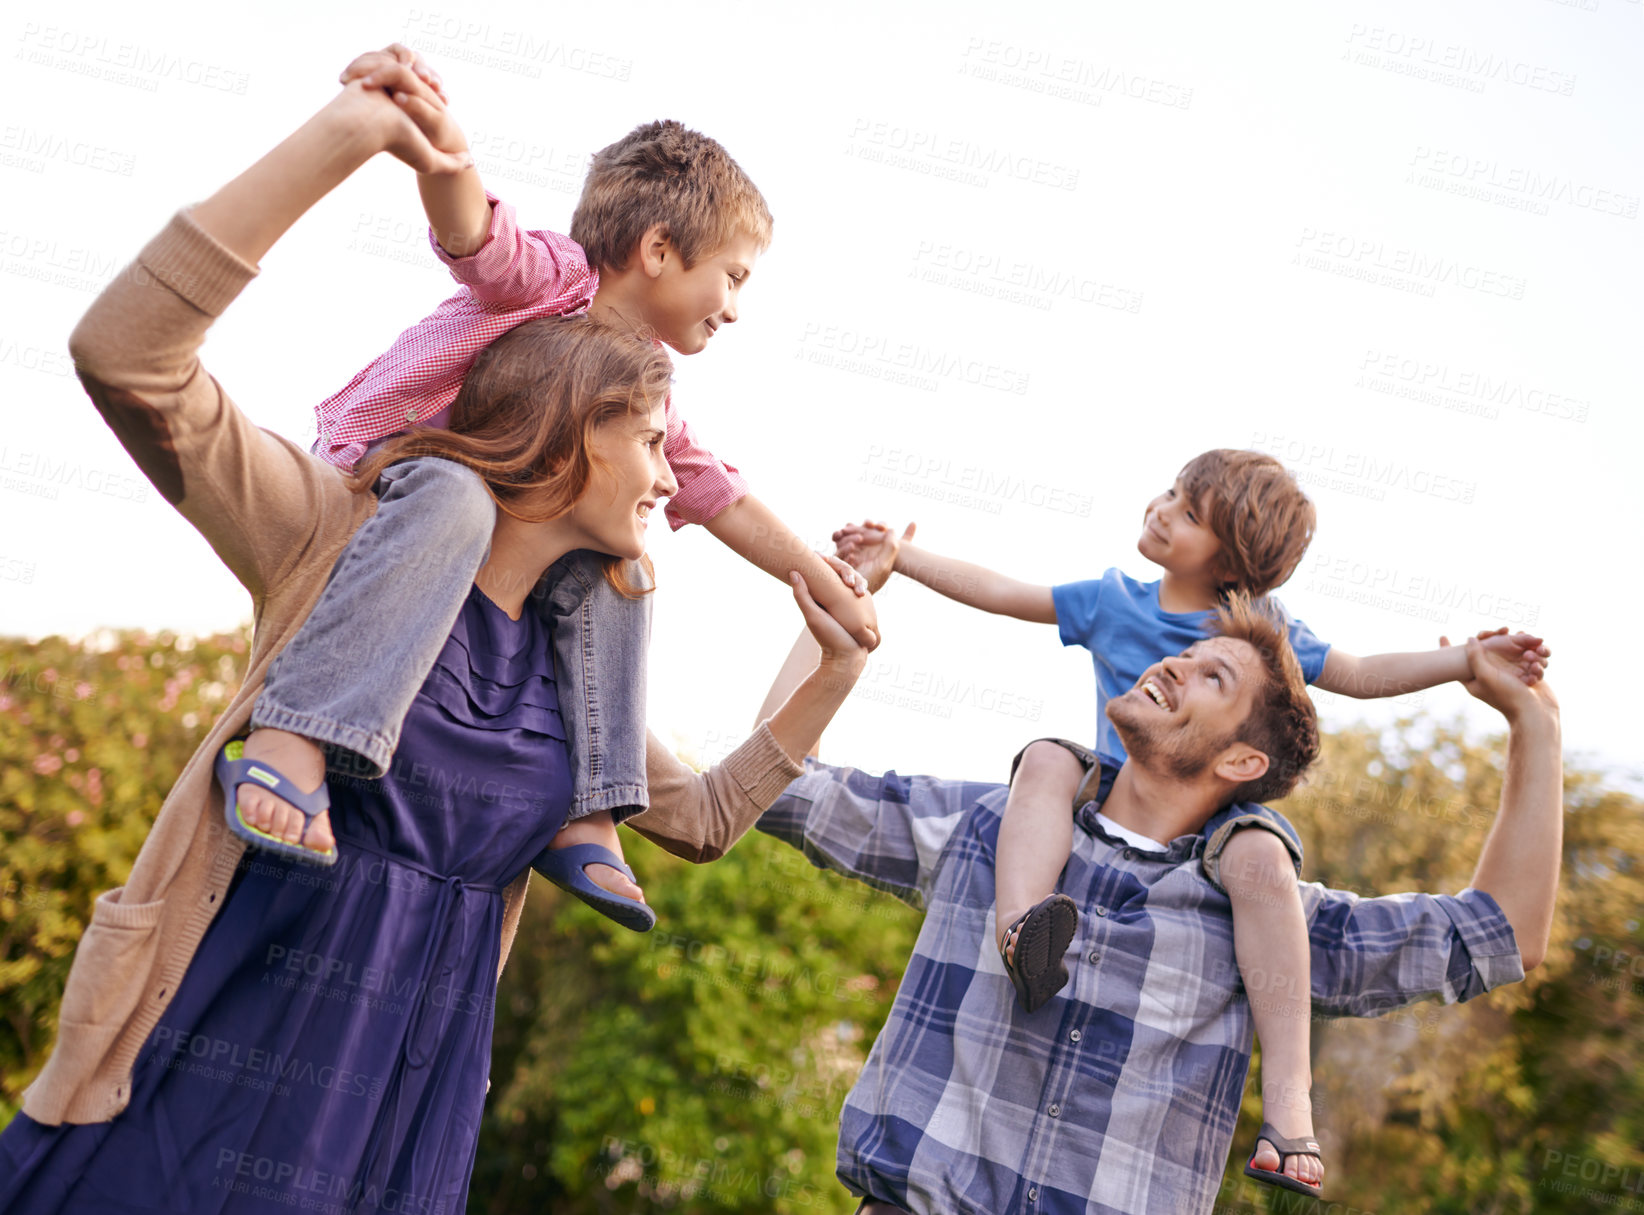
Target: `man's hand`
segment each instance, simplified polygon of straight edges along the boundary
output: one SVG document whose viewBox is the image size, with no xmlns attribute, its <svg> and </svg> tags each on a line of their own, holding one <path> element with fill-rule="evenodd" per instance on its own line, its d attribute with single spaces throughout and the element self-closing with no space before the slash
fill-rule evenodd
<svg viewBox="0 0 1644 1215">
<path fill-rule="evenodd" d="M 1520 664 L 1487 647 L 1487 639 L 1472 637 L 1465 642 L 1471 676 L 1462 686 L 1473 696 L 1501 712 L 1511 725 L 1516 725 L 1529 714 L 1543 713 L 1556 718 L 1559 705 L 1549 686 L 1538 677 L 1531 680 L 1525 679 Z M 1447 639 L 1441 639 L 1441 644 L 1448 645 Z"/>
<path fill-rule="evenodd" d="M 917 525 L 910 522 L 899 539 L 890 526 L 882 522 L 864 521 L 862 525 L 848 524 L 833 533 L 837 556 L 851 563 L 866 579 L 868 591 L 876 593 L 883 587 L 893 571 L 901 543 L 913 539 Z"/>
<path fill-rule="evenodd" d="M 1509 634 L 1505 625 L 1492 630 L 1481 630 L 1476 638 L 1488 652 L 1498 655 L 1517 667 L 1519 677 L 1525 684 L 1533 684 L 1544 677 L 1546 665 L 1550 660 L 1550 650 L 1542 638 L 1525 632 Z M 1440 646 L 1451 645 L 1447 637 L 1440 637 Z"/>
</svg>

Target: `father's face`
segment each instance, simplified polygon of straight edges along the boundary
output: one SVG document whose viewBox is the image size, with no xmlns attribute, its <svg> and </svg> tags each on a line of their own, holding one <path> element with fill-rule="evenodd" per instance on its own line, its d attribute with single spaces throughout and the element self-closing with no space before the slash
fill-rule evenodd
<svg viewBox="0 0 1644 1215">
<path fill-rule="evenodd" d="M 1218 759 L 1248 716 L 1265 676 L 1255 649 L 1246 641 L 1216 637 L 1195 643 L 1179 656 L 1164 659 L 1147 669 L 1132 689 L 1109 702 L 1106 709 L 1132 762 L 1185 779 L 1196 778 Z"/>
</svg>

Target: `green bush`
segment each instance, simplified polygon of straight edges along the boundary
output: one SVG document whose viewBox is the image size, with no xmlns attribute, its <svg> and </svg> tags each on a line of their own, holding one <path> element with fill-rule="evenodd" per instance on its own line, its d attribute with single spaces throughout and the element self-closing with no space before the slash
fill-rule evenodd
<svg viewBox="0 0 1644 1215">
<path fill-rule="evenodd" d="M 918 928 L 918 915 L 891 899 L 810 867 L 796 851 L 756 834 L 714 865 L 688 866 L 629 834 L 626 846 L 661 921 L 651 935 L 627 934 L 546 883 L 535 881 L 498 995 L 492 1085 L 471 1194 L 472 1212 L 850 1212 L 855 1205 L 832 1175 L 839 1107 L 886 1015 Z M 1375 1022 L 1314 1022 L 1313 1045 L 1318 1131 L 1327 1151 L 1327 1194 L 1364 1212 L 1575 1212 L 1644 1205 L 1644 1048 L 1636 1031 L 1643 1012 L 1644 806 L 1586 772 L 1568 773 L 1561 904 L 1547 961 L 1526 981 L 1454 1010 L 1427 1005 Z M 96 644 L 0 642 L 0 1123 L 7 1121 L 50 1048 L 64 978 L 95 894 L 121 883 L 167 788 L 232 694 L 247 647 L 244 635 L 199 639 L 109 633 Z M 1369 894 L 1464 887 L 1499 798 L 1502 744 L 1470 744 L 1455 726 L 1415 719 L 1384 733 L 1353 729 L 1327 739 L 1324 760 L 1310 783 L 1281 806 L 1304 836 L 1308 879 Z M 1241 1177 L 1260 1111 L 1254 1073 L 1217 1212 L 1309 1210 Z"/>
</svg>

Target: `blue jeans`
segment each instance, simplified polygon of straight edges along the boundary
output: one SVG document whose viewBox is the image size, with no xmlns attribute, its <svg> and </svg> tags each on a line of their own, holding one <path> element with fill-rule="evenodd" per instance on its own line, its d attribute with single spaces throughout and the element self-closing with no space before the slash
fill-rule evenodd
<svg viewBox="0 0 1644 1215">
<path fill-rule="evenodd" d="M 378 484 L 379 510 L 351 537 L 316 605 L 294 638 L 275 659 L 253 711 L 250 725 L 296 733 L 328 747 L 331 765 L 356 776 L 379 777 L 388 769 L 406 712 L 440 652 L 488 551 L 495 520 L 495 506 L 476 473 L 438 457 L 401 461 L 385 470 Z M 648 806 L 645 763 L 646 666 L 651 598 L 625 599 L 604 579 L 601 555 L 578 550 L 553 565 L 529 597 L 527 608 L 542 613 L 553 631 L 556 681 L 573 775 L 572 819 L 610 809 L 619 820 Z M 629 568 L 631 582 L 646 584 L 637 563 Z"/>
</svg>

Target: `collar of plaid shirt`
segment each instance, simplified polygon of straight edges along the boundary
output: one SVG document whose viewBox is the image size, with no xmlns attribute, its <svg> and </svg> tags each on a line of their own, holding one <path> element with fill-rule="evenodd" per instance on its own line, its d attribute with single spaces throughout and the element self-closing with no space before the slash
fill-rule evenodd
<svg viewBox="0 0 1644 1215">
<path fill-rule="evenodd" d="M 1068 956 L 1072 979 L 1060 995 L 1032 1016 L 1021 1011 L 993 944 L 993 860 L 1006 786 L 923 777 L 877 776 L 814 763 L 765 814 L 759 828 L 801 849 L 814 864 L 842 872 L 925 910 L 926 916 L 892 1010 L 843 1109 L 837 1171 L 849 1190 L 926 1215 L 1209 1211 L 1217 1198 L 1248 1070 L 1253 1030 L 1233 950 L 1230 905 L 1203 870 L 1206 850 L 1226 841 L 1222 828 L 1247 815 L 1274 831 L 1276 815 L 1259 807 L 1230 806 L 1195 836 L 1177 837 L 1164 853 L 1142 851 L 1102 832 L 1094 814 L 1115 773 L 1104 771 L 1099 799 L 1079 812 L 1074 848 L 1060 888 L 1080 904 L 1081 922 Z M 1368 899 L 1306 883 L 1300 888 L 1312 940 L 1312 999 L 1319 1015 L 1380 1015 L 1428 997 L 1453 1003 L 1523 976 L 1511 928 L 1490 896 L 1469 889 L 1454 897 L 1410 894 Z"/>
</svg>

